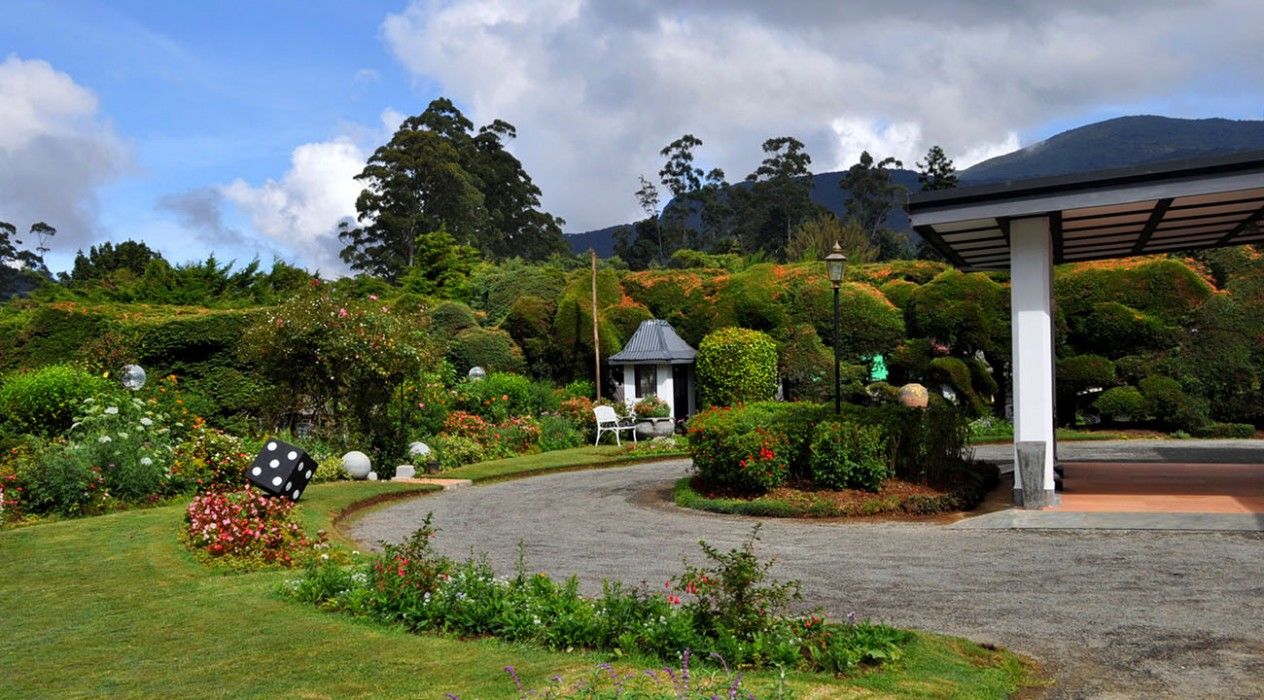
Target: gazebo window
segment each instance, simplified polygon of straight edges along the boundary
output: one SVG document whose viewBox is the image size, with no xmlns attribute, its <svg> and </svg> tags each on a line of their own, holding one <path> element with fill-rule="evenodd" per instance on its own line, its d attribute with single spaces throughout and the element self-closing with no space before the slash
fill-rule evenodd
<svg viewBox="0 0 1264 700">
<path fill-rule="evenodd" d="M 637 365 L 635 368 L 635 377 L 638 397 L 656 396 L 657 388 L 657 369 L 655 365 Z"/>
</svg>

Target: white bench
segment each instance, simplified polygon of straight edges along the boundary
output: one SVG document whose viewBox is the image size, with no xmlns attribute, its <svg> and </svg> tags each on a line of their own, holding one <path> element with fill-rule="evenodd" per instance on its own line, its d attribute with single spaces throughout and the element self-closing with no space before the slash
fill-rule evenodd
<svg viewBox="0 0 1264 700">
<path fill-rule="evenodd" d="M 597 427 L 597 435 L 594 445 L 598 445 L 603 432 L 614 432 L 616 439 L 616 444 L 620 446 L 619 431 L 631 431 L 634 443 L 636 443 L 636 422 L 630 419 L 620 420 L 612 406 L 594 406 L 594 411 Z"/>
</svg>

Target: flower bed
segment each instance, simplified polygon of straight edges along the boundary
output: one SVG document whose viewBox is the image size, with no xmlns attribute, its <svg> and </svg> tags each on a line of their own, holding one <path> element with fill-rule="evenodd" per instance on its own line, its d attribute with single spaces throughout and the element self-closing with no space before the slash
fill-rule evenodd
<svg viewBox="0 0 1264 700">
<path fill-rule="evenodd" d="M 984 463 L 970 463 L 962 471 L 960 480 L 954 485 L 941 488 L 895 479 L 887 479 L 876 493 L 861 489 L 835 490 L 782 486 L 757 497 L 713 489 L 695 477 L 687 477 L 677 481 L 673 491 L 673 499 L 678 506 L 719 513 L 764 517 L 808 517 L 925 516 L 973 510 L 998 483 L 998 473 L 994 466 Z"/>
<path fill-rule="evenodd" d="M 709 566 L 685 565 L 683 573 L 664 582 L 662 589 L 627 588 L 618 582 L 605 582 L 600 597 L 581 597 L 575 577 L 559 584 L 543 574 L 528 574 L 521 558 L 514 577 L 497 578 L 485 558 L 471 558 L 460 564 L 434 553 L 430 543 L 434 533 L 429 515 L 419 529 L 401 545 L 385 544 L 383 553 L 359 568 L 348 569 L 327 561 L 311 560 L 304 577 L 286 583 L 284 593 L 300 601 L 402 625 L 413 631 L 439 632 L 464 636 L 488 636 L 537 644 L 553 649 L 596 649 L 676 660 L 685 649 L 702 659 L 717 657 L 743 668 L 779 667 L 842 673 L 900 658 L 910 634 L 884 625 L 849 619 L 845 624 L 829 623 L 817 615 L 789 615 L 789 605 L 800 598 L 798 582 L 774 583 L 766 581 L 771 562 L 761 562 L 754 554 L 758 525 L 743 546 L 724 553 L 700 542 Z"/>
<path fill-rule="evenodd" d="M 323 530 L 314 541 L 308 537 L 294 517 L 294 503 L 286 498 L 271 498 L 248 488 L 237 491 L 206 492 L 195 497 L 187 508 L 182 539 L 189 548 L 208 557 L 222 560 L 235 568 L 256 568 L 260 566 L 291 566 L 308 558 L 317 550 L 326 547 Z"/>
</svg>

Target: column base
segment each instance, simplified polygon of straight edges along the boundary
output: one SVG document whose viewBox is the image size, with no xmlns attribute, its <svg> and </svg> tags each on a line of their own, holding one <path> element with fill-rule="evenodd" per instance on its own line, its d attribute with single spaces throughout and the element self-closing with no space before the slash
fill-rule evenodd
<svg viewBox="0 0 1264 700">
<path fill-rule="evenodd" d="M 1035 510 L 1060 505 L 1060 495 L 1053 489 L 1043 489 L 1034 491 L 1028 494 L 1024 494 L 1024 489 L 1016 487 L 1013 491 L 1013 499 L 1014 505 L 1022 509 Z"/>
</svg>

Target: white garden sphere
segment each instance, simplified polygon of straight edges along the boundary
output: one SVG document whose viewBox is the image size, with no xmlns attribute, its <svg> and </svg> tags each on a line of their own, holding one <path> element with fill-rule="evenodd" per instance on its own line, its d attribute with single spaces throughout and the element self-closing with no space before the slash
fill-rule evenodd
<svg viewBox="0 0 1264 700">
<path fill-rule="evenodd" d="M 351 478 L 357 480 L 363 480 L 367 478 L 371 471 L 371 465 L 369 457 L 360 451 L 351 451 L 342 456 L 342 467 Z"/>
<path fill-rule="evenodd" d="M 146 382 L 147 376 L 143 368 L 134 364 L 128 364 L 122 368 L 121 379 L 122 385 L 133 392 L 143 387 Z"/>
<path fill-rule="evenodd" d="M 468 373 L 468 379 L 471 381 L 481 381 L 488 375 L 485 369 L 479 366 L 473 366 Z"/>
<path fill-rule="evenodd" d="M 432 451 L 430 447 L 423 442 L 418 441 L 410 444 L 409 451 L 410 456 L 415 456 L 428 457 Z"/>
</svg>

